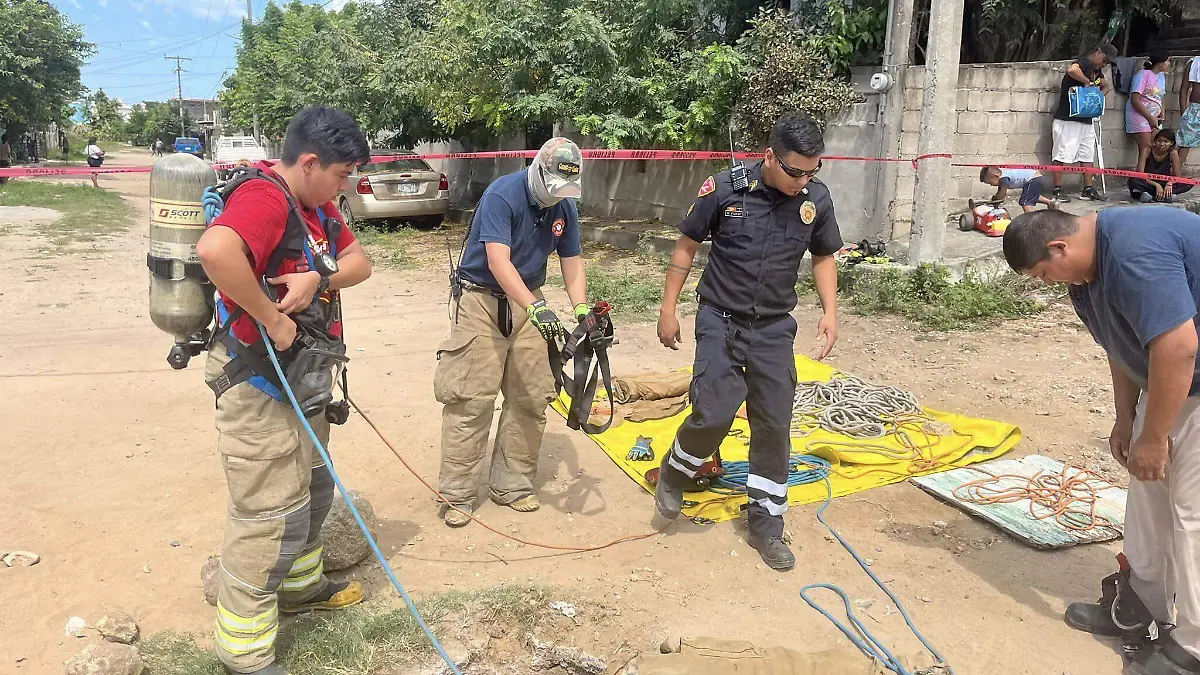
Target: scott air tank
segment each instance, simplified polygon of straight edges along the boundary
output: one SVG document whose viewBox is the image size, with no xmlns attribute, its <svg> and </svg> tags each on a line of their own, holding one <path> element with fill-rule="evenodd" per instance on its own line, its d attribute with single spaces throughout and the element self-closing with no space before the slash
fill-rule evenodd
<svg viewBox="0 0 1200 675">
<path fill-rule="evenodd" d="M 152 321 L 160 329 L 176 337 L 168 358 L 169 364 L 176 369 L 185 368 L 191 357 L 199 354 L 207 343 L 208 329 L 213 317 L 213 288 L 205 275 L 196 252 L 196 245 L 207 225 L 201 201 L 204 189 L 217 183 L 216 171 L 203 160 L 189 153 L 174 153 L 160 159 L 150 173 L 150 222 L 148 264 L 150 271 L 149 308 Z"/>
</svg>

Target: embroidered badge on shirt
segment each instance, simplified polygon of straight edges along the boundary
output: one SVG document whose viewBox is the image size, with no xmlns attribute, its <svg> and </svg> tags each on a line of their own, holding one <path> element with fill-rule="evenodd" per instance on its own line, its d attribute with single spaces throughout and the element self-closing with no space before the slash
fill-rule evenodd
<svg viewBox="0 0 1200 675">
<path fill-rule="evenodd" d="M 698 193 L 698 197 L 703 197 L 715 191 L 715 181 L 714 177 L 710 176 L 705 181 L 700 188 Z"/>
<path fill-rule="evenodd" d="M 553 222 L 552 227 L 552 231 L 554 236 L 559 237 L 562 235 L 565 229 L 565 220 L 562 218 L 558 218 Z"/>
<path fill-rule="evenodd" d="M 811 201 L 805 201 L 800 208 L 800 216 L 803 223 L 810 226 L 814 221 L 817 214 L 817 210 L 815 204 Z"/>
<path fill-rule="evenodd" d="M 730 205 L 725 208 L 724 213 L 725 217 L 732 218 L 745 218 L 746 216 L 744 211 L 740 205 Z"/>
</svg>

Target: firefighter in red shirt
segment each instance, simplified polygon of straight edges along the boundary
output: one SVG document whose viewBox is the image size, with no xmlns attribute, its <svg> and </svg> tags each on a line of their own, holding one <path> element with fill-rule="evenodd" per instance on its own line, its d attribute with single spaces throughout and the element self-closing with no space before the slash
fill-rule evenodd
<svg viewBox="0 0 1200 675">
<path fill-rule="evenodd" d="M 288 126 L 281 163 L 263 162 L 231 180 L 225 191 L 225 208 L 200 239 L 196 250 L 208 277 L 220 291 L 219 328 L 208 357 L 205 378 L 217 397 L 218 444 L 230 495 L 219 582 L 215 647 L 229 673 L 287 674 L 275 660 L 274 646 L 280 614 L 322 609 L 339 609 L 361 602 L 366 595 L 360 582 L 331 582 L 323 573 L 320 531 L 333 499 L 333 480 L 271 370 L 258 328 L 261 324 L 281 355 L 297 340 L 297 322 L 306 336 L 310 325 L 332 345 L 342 347 L 339 290 L 361 283 L 371 275 L 370 262 L 331 202 L 355 167 L 370 158 L 363 132 L 347 114 L 331 108 L 314 107 L 300 111 Z M 323 445 L 328 443 L 329 427 L 323 404 L 319 411 L 304 410 Z"/>
</svg>

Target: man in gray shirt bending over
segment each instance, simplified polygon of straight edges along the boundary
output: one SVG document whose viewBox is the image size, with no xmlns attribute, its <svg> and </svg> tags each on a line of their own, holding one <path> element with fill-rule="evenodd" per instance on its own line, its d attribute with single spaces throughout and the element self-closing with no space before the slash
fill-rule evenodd
<svg viewBox="0 0 1200 675">
<path fill-rule="evenodd" d="M 1200 375 L 1197 371 L 1197 309 L 1200 304 L 1200 216 L 1169 206 L 1111 208 L 1080 217 L 1054 210 L 1029 213 L 1016 217 L 1005 232 L 1002 248 L 1012 269 L 1050 283 L 1069 283 L 1074 309 L 1091 334 L 1108 355 L 1116 406 L 1116 421 L 1109 441 L 1112 454 L 1130 473 L 1121 571 L 1104 581 L 1104 596 L 1098 604 L 1072 603 L 1066 611 L 1066 623 L 1082 631 L 1122 638 L 1138 654 L 1132 670 L 1142 675 L 1180 675 L 1200 672 L 1200 496 Z"/>
</svg>

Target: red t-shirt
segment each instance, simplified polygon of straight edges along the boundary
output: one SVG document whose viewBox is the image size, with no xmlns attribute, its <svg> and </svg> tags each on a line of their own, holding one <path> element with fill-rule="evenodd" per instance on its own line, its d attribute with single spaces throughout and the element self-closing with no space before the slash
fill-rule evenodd
<svg viewBox="0 0 1200 675">
<path fill-rule="evenodd" d="M 257 277 L 262 277 L 273 254 L 283 238 L 289 213 L 289 207 L 285 196 L 277 186 L 265 180 L 252 180 L 238 188 L 229 200 L 222 214 L 218 216 L 210 226 L 225 226 L 236 232 L 250 249 L 252 266 Z M 304 219 L 316 242 L 314 254 L 327 252 L 328 241 L 316 210 L 301 205 L 301 209 Z M 251 315 L 243 314 L 232 326 L 233 334 L 245 344 L 256 344 L 261 338 L 257 324 Z M 335 244 L 336 253 L 340 253 L 357 240 L 343 221 L 332 201 L 321 207 L 328 221 L 337 220 L 343 224 Z M 297 259 L 283 259 L 278 275 L 309 271 L 307 260 L 302 253 Z M 264 161 L 255 165 L 274 177 L 279 176 L 271 169 L 273 163 Z M 236 304 L 222 293 L 221 299 L 230 314 L 236 310 Z M 330 291 L 320 296 L 320 300 L 331 302 L 337 298 L 337 291 Z M 333 335 L 340 336 L 342 327 L 339 317 L 330 330 Z M 274 287 L 280 299 L 286 295 L 286 286 Z"/>
</svg>

